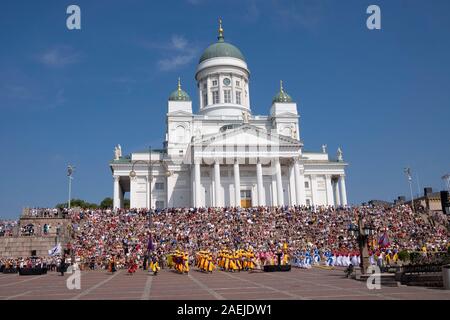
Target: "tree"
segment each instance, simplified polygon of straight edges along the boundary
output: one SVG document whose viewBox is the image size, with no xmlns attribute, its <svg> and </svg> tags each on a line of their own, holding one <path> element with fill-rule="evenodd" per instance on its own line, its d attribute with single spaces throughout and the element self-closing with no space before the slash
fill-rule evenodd
<svg viewBox="0 0 450 320">
<path fill-rule="evenodd" d="M 72 199 L 71 202 L 71 206 L 72 208 L 77 207 L 79 207 L 83 209 L 97 209 L 98 207 L 98 205 L 94 203 L 90 203 L 85 201 L 81 199 Z M 68 203 L 66 201 L 65 203 L 61 203 L 56 205 L 56 208 L 62 209 L 68 207 Z"/>
<path fill-rule="evenodd" d="M 107 197 L 103 199 L 100 204 L 100 208 L 105 209 L 114 207 L 113 206 L 113 199 L 109 197 Z"/>
</svg>

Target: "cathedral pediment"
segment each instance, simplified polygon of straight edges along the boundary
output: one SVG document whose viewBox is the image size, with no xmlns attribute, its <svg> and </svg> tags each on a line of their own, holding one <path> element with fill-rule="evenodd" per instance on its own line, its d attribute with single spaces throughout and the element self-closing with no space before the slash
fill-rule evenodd
<svg viewBox="0 0 450 320">
<path fill-rule="evenodd" d="M 273 146 L 296 147 L 301 147 L 302 145 L 301 141 L 279 134 L 274 130 L 270 131 L 248 124 L 243 124 L 242 126 L 222 132 L 208 136 L 194 137 L 193 145 L 214 146 Z"/>
</svg>

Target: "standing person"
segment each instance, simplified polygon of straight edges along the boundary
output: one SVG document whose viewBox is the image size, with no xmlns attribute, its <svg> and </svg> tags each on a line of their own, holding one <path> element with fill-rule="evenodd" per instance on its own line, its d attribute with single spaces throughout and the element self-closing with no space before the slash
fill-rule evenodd
<svg viewBox="0 0 450 320">
<path fill-rule="evenodd" d="M 147 270 L 147 266 L 149 257 L 149 255 L 147 251 L 144 255 L 143 264 L 143 270 Z"/>
<path fill-rule="evenodd" d="M 158 258 L 157 254 L 153 254 L 150 258 L 150 263 L 149 272 L 153 272 L 153 274 L 155 277 L 160 269 L 158 261 Z"/>
<path fill-rule="evenodd" d="M 60 269 L 61 276 L 64 276 L 64 272 L 67 270 L 65 270 L 66 266 L 66 255 L 64 252 L 61 258 Z"/>
</svg>

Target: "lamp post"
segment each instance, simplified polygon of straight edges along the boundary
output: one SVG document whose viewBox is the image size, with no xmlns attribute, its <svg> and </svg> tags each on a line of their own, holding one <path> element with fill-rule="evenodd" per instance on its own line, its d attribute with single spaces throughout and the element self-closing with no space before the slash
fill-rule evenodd
<svg viewBox="0 0 450 320">
<path fill-rule="evenodd" d="M 130 178 L 134 178 L 136 177 L 136 173 L 134 170 L 134 166 L 138 163 L 143 163 L 147 164 L 147 187 L 146 206 L 150 211 L 151 205 L 151 159 L 150 157 L 148 161 L 142 160 L 136 160 L 132 162 L 132 166 L 131 170 L 129 174 Z M 149 154 L 151 158 L 151 148 L 149 148 Z"/>
<path fill-rule="evenodd" d="M 368 267 L 369 267 L 370 263 L 369 259 L 368 246 L 367 247 L 369 237 L 374 235 L 375 231 L 372 226 L 367 224 L 363 224 L 361 212 L 358 212 L 358 224 L 356 225 L 352 223 L 349 227 L 348 231 L 351 236 L 356 237 L 358 242 L 361 258 L 361 274 L 365 274 Z"/>
<path fill-rule="evenodd" d="M 443 180 L 446 184 L 447 191 L 449 191 L 450 193 L 450 173 L 445 175 L 442 178 Z"/>
<path fill-rule="evenodd" d="M 411 201 L 411 207 L 414 213 L 415 210 L 414 207 L 414 201 L 412 189 L 412 180 L 411 169 L 408 167 L 404 169 L 404 173 L 405 173 L 408 179 L 410 187 Z"/>
<path fill-rule="evenodd" d="M 67 173 L 69 180 L 69 194 L 68 205 L 68 209 L 72 208 L 71 207 L 71 183 L 73 178 L 73 174 L 75 167 L 69 164 L 67 168 Z"/>
</svg>

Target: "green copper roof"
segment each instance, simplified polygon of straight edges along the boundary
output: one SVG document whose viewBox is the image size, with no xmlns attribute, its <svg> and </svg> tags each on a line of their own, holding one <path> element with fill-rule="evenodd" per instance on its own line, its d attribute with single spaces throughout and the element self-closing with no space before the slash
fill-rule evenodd
<svg viewBox="0 0 450 320">
<path fill-rule="evenodd" d="M 272 103 L 288 103 L 293 102 L 293 101 L 289 94 L 286 93 L 283 88 L 282 81 L 280 81 L 280 91 L 273 99 Z"/>
<path fill-rule="evenodd" d="M 224 31 L 222 27 L 222 20 L 219 20 L 219 30 L 218 41 L 207 48 L 203 53 L 198 63 L 200 63 L 208 59 L 219 57 L 231 57 L 239 59 L 245 61 L 245 59 L 243 55 L 239 49 L 233 45 L 224 41 Z"/>
<path fill-rule="evenodd" d="M 179 78 L 178 81 L 178 86 L 177 90 L 173 91 L 169 97 L 169 101 L 191 101 L 191 99 L 189 95 L 183 90 L 181 88 L 181 83 Z"/>
<path fill-rule="evenodd" d="M 245 61 L 245 59 L 243 55 L 239 49 L 233 45 L 225 42 L 224 41 L 219 39 L 219 41 L 218 42 L 211 45 L 204 51 L 199 61 L 199 63 L 200 63 L 208 59 L 214 58 L 217 57 L 231 57 L 239 59 Z"/>
</svg>

